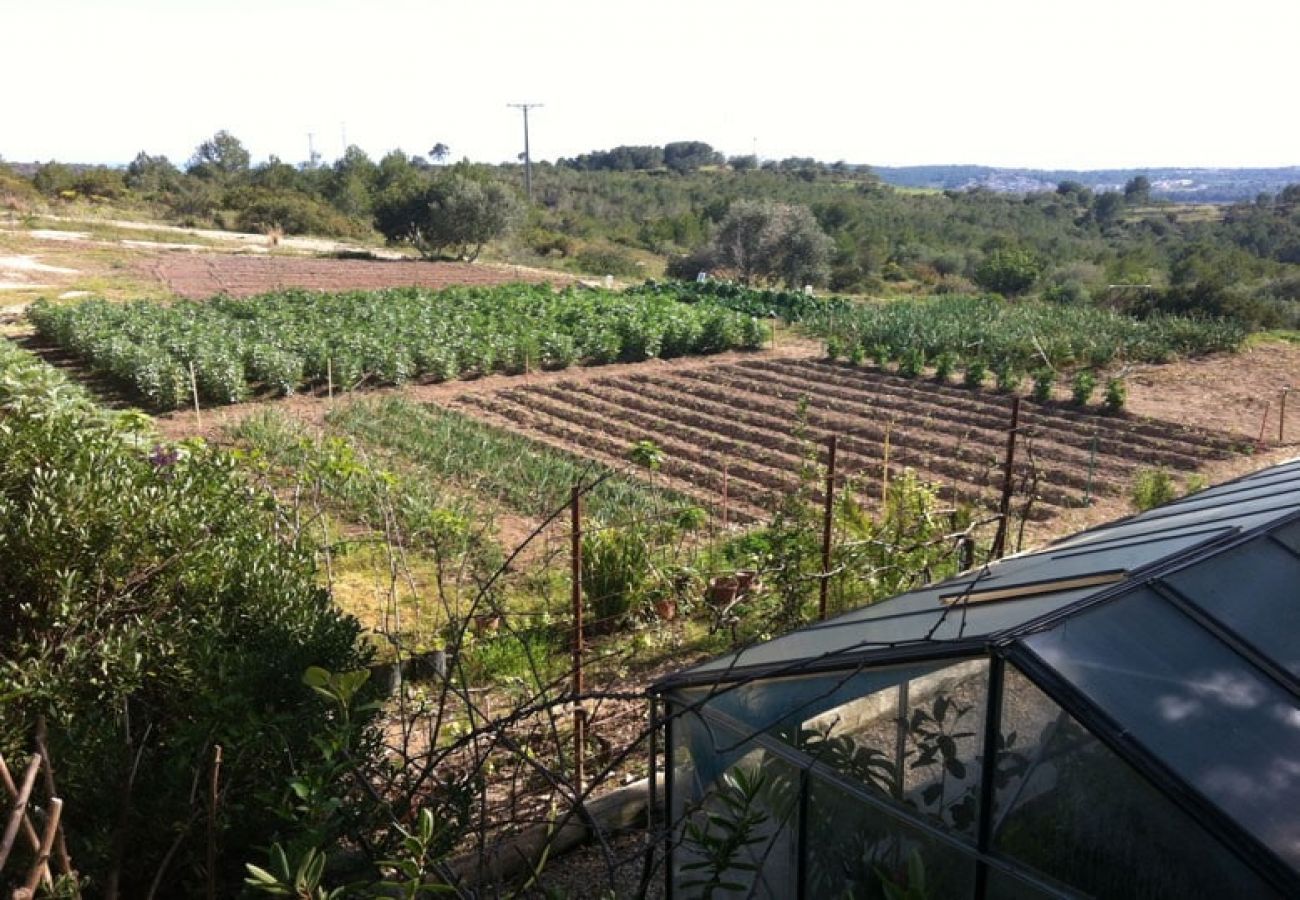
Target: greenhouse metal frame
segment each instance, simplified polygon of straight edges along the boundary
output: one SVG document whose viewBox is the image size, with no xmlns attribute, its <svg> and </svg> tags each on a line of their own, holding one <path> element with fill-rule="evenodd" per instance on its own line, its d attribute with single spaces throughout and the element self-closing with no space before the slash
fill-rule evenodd
<svg viewBox="0 0 1300 900">
<path fill-rule="evenodd" d="M 1110 897 L 1300 897 L 1300 462 L 1299 458 L 1138 515 L 1063 539 L 1040 551 L 1011 557 L 670 675 L 652 686 L 653 714 L 663 741 L 667 896 L 840 897 L 906 896 L 987 898 Z"/>
</svg>

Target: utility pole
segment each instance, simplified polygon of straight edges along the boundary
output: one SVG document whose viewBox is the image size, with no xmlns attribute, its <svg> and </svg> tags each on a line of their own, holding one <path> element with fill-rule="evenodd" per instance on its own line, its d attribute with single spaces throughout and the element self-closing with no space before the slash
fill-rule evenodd
<svg viewBox="0 0 1300 900">
<path fill-rule="evenodd" d="M 309 148 L 309 153 L 308 168 L 315 168 L 320 160 L 320 154 L 314 149 L 314 132 L 307 133 Z"/>
<path fill-rule="evenodd" d="M 523 112 L 524 139 L 525 185 L 527 199 L 530 205 L 533 199 L 531 173 L 531 163 L 529 137 L 528 114 L 530 109 L 542 107 L 544 104 L 532 103 L 534 104 L 506 104 L 510 107 L 519 109 Z"/>
</svg>

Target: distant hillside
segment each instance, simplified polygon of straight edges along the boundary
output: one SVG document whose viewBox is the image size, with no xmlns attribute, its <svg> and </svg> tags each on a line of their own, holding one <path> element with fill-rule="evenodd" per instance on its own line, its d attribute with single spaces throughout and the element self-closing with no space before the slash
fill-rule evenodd
<svg viewBox="0 0 1300 900">
<path fill-rule="evenodd" d="M 1144 175 L 1152 182 L 1152 196 L 1179 202 L 1228 202 L 1254 198 L 1260 193 L 1276 193 L 1289 184 L 1300 183 L 1300 166 L 1276 168 L 1162 168 L 1095 170 L 1051 170 L 989 167 L 972 165 L 934 165 L 894 167 L 872 166 L 873 170 L 886 183 L 901 187 L 964 190 L 980 187 L 1003 193 L 1023 193 L 1052 190 L 1062 181 L 1077 181 L 1095 190 L 1122 190 L 1126 182 L 1138 175 Z"/>
</svg>

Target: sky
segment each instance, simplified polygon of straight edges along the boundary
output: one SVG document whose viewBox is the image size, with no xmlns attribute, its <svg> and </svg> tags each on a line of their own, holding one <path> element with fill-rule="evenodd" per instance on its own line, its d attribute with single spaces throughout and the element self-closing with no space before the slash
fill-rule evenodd
<svg viewBox="0 0 1300 900">
<path fill-rule="evenodd" d="M 307 159 L 309 132 L 326 162 L 340 156 L 346 139 L 376 158 L 395 148 L 420 154 L 442 141 L 455 157 L 493 163 L 513 159 L 522 149 L 522 118 L 510 103 L 543 103 L 530 114 L 533 159 L 551 159 L 614 146 L 702 139 L 727 155 L 798 156 L 880 165 L 962 163 L 1055 169 L 1160 166 L 1276 166 L 1300 164 L 1295 38 L 1300 32 L 1300 4 L 1292 0 L 1236 0 L 1232 3 L 1080 0 L 659 0 L 459 0 L 0 0 L 0 157 L 9 160 L 125 163 L 142 150 L 183 163 L 203 139 L 222 128 L 240 137 L 256 161 L 273 154 L 290 163 Z"/>
</svg>

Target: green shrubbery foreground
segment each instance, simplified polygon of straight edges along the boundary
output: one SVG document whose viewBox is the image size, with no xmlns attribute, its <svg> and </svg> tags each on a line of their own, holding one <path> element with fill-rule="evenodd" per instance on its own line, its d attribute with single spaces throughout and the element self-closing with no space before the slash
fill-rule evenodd
<svg viewBox="0 0 1300 900">
<path fill-rule="evenodd" d="M 103 414 L 50 367 L 0 341 L 0 745 L 6 760 L 26 760 L 39 716 L 46 717 L 71 856 L 93 895 L 103 895 L 116 882 L 118 897 L 144 897 L 158 878 L 156 896 L 201 896 L 206 878 L 208 781 L 215 744 L 224 748 L 216 817 L 216 879 L 222 895 L 238 893 L 246 862 L 265 859 L 266 845 L 302 832 L 285 797 L 291 779 L 326 753 L 320 735 L 338 731 L 340 715 L 303 681 L 309 666 L 340 672 L 360 667 L 357 621 L 338 612 L 316 580 L 312 552 L 276 518 L 273 503 L 239 477 L 229 456 L 200 445 L 158 446 L 139 414 Z"/>
</svg>

